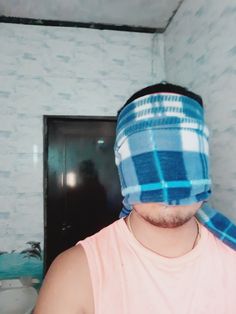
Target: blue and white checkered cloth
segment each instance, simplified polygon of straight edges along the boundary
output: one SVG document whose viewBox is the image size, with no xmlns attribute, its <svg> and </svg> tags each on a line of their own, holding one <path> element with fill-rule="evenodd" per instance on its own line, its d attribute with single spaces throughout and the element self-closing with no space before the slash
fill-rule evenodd
<svg viewBox="0 0 236 314">
<path fill-rule="evenodd" d="M 115 154 L 115 161 L 118 169 L 124 206 L 120 216 L 127 216 L 132 209 L 132 205 L 136 203 L 159 202 L 171 205 L 185 205 L 207 200 L 211 194 L 211 186 L 208 143 L 209 131 L 204 120 L 204 108 L 195 100 L 186 96 L 163 92 L 144 96 L 134 100 L 123 108 L 118 117 L 116 133 L 116 140 L 114 148 Z M 236 226 L 222 214 L 211 208 L 205 202 L 195 215 L 199 221 L 231 248 L 236 249 Z"/>
</svg>

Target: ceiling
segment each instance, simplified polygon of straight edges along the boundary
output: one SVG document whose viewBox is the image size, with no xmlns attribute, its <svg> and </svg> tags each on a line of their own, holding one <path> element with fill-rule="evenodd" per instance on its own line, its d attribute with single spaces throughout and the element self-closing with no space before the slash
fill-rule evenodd
<svg viewBox="0 0 236 314">
<path fill-rule="evenodd" d="M 0 15 L 24 18 L 63 21 L 67 21 L 87 23 L 96 23 L 118 25 L 116 26 L 124 25 L 138 27 L 146 27 L 164 30 L 180 5 L 184 0 L 100 0 L 0 0 Z"/>
</svg>

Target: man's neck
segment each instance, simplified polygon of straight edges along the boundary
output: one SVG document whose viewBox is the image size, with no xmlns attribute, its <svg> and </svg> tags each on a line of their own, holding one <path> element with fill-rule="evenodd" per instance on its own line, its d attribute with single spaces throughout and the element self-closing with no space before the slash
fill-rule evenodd
<svg viewBox="0 0 236 314">
<path fill-rule="evenodd" d="M 198 228 L 197 223 L 194 217 L 193 217 L 187 222 L 181 226 L 173 228 L 163 228 L 155 226 L 150 223 L 143 218 L 134 211 L 129 218 L 129 223 L 127 223 L 128 217 L 126 218 L 126 222 L 130 230 L 129 224 L 131 227 L 131 231 L 133 235 L 142 245 L 150 250 L 155 252 L 160 255 L 165 257 L 172 258 L 181 256 L 192 250 L 193 246 L 198 234 Z"/>
</svg>

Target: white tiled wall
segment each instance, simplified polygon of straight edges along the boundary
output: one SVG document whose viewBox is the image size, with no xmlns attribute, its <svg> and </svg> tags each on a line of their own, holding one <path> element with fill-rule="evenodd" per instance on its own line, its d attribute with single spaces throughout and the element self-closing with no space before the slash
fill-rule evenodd
<svg viewBox="0 0 236 314">
<path fill-rule="evenodd" d="M 235 33 L 236 21 L 236 2 L 231 0 L 185 0 L 169 26 L 165 34 L 165 60 L 167 80 L 183 85 L 202 95 L 205 102 L 206 114 L 206 119 L 210 129 L 210 151 L 212 164 L 213 192 L 211 199 L 211 205 L 225 213 L 236 222 L 236 200 L 235 196 L 236 184 L 236 171 L 235 167 L 236 147 L 236 105 L 235 98 L 236 76 L 236 37 Z"/>
<path fill-rule="evenodd" d="M 236 80 L 236 44 L 234 31 L 236 18 L 236 5 L 230 0 L 221 1 L 217 0 L 185 0 L 165 33 L 165 68 L 164 64 L 164 43 L 161 35 L 83 29 L 10 24 L 0 24 L 1 57 L 0 76 L 0 235 L 1 242 L 0 251 L 25 248 L 25 242 L 31 240 L 43 242 L 43 140 L 42 115 L 115 115 L 117 110 L 132 93 L 145 86 L 166 79 L 171 82 L 183 85 L 202 95 L 206 105 L 206 118 L 211 132 L 210 147 L 213 181 L 213 194 L 211 200 L 211 204 L 236 221 L 236 201 L 234 197 L 236 182 L 236 172 L 234 168 L 234 159 L 236 155 L 236 129 L 235 125 L 236 111 L 234 92 Z"/>
<path fill-rule="evenodd" d="M 30 240 L 43 242 L 43 136 L 42 115 L 96 115 L 109 116 L 116 115 L 116 111 L 121 107 L 126 99 L 139 89 L 147 85 L 156 83 L 164 79 L 163 36 L 158 35 L 112 31 L 106 31 L 75 28 L 49 27 L 11 24 L 0 24 L 0 39 L 1 43 L 0 54 L 1 63 L 0 70 L 0 214 L 0 236 L 1 242 L 0 251 L 25 248 L 25 242 Z"/>
</svg>

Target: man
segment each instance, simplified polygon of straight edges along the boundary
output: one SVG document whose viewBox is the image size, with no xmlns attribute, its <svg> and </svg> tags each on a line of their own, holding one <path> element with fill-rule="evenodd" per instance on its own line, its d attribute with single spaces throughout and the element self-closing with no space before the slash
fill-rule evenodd
<svg viewBox="0 0 236 314">
<path fill-rule="evenodd" d="M 201 97 L 179 86 L 162 83 L 145 88 L 132 96 L 118 114 L 117 131 L 115 147 L 115 157 L 121 183 L 124 207 L 119 220 L 92 236 L 87 238 L 58 256 L 50 267 L 41 290 L 35 314 L 143 314 L 150 313 L 173 314 L 232 314 L 236 312 L 235 292 L 236 288 L 236 228 L 226 217 L 205 205 L 211 193 L 211 185 L 208 152 L 208 129 L 204 121 L 204 111 Z"/>
</svg>

